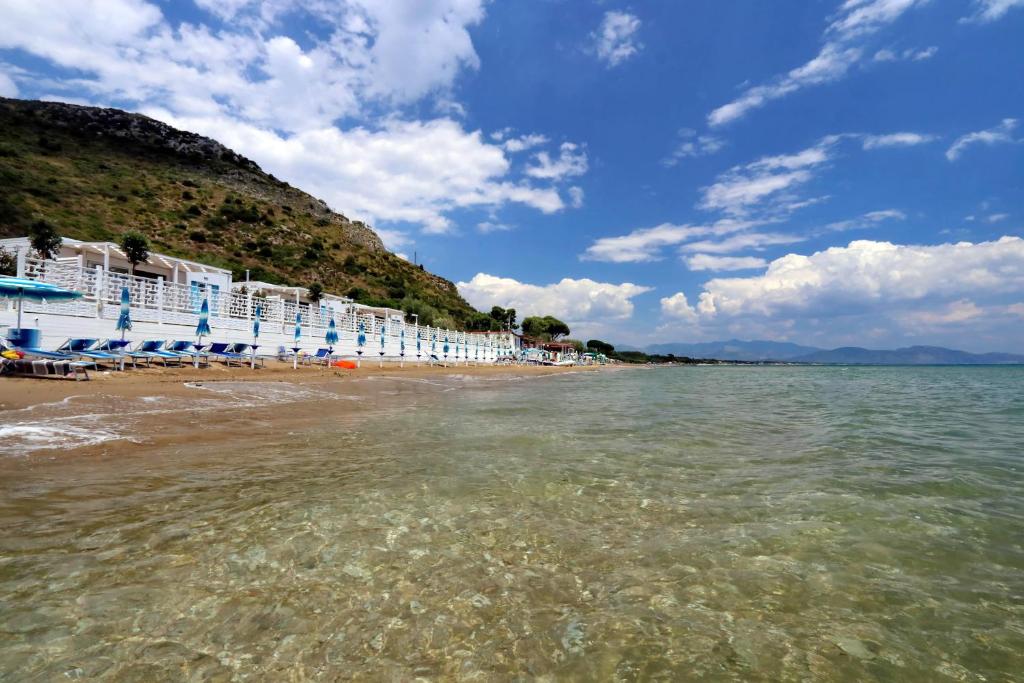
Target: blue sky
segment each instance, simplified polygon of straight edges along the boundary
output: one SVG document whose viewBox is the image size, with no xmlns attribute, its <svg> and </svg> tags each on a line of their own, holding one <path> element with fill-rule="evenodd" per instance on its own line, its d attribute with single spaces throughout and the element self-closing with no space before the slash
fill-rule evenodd
<svg viewBox="0 0 1024 683">
<path fill-rule="evenodd" d="M 495 304 L 565 318 L 578 335 L 631 344 L 740 337 L 876 347 L 933 342 L 975 350 L 1022 351 L 1024 340 L 1024 0 L 857 0 L 703 3 L 437 0 L 343 1 L 246 0 L 39 2 L 0 0 L 0 95 L 125 107 L 216 138 L 346 214 L 371 221 L 392 249 L 457 282 L 463 294 L 481 309 Z"/>
</svg>

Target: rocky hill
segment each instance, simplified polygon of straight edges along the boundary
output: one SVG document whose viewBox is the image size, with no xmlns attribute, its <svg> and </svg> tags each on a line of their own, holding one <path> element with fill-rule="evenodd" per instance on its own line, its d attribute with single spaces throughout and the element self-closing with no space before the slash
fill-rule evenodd
<svg viewBox="0 0 1024 683">
<path fill-rule="evenodd" d="M 117 241 L 125 231 L 136 230 L 148 236 L 153 250 L 228 268 L 240 279 L 248 268 L 252 279 L 303 286 L 319 281 L 327 291 L 350 295 L 358 301 L 401 308 L 419 314 L 421 323 L 463 325 L 476 314 L 450 281 L 430 273 L 388 252 L 370 227 L 331 210 L 325 203 L 262 171 L 257 164 L 212 139 L 172 127 L 139 114 L 66 104 L 0 98 L 0 237 L 22 236 L 33 222 L 47 220 L 64 236 L 78 239 Z"/>
</svg>

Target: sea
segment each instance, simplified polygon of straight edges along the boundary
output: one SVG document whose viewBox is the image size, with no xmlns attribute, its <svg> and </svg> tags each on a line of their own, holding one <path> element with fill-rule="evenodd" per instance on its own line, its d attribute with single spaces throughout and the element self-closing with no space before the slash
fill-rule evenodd
<svg viewBox="0 0 1024 683">
<path fill-rule="evenodd" d="M 686 367 L 571 373 L 546 377 L 449 375 L 424 378 L 378 377 L 332 384 L 197 383 L 192 397 L 154 395 L 131 401 L 86 392 L 60 403 L 6 412 L 0 430 L 0 681 L 221 681 L 377 680 L 556 681 L 1024 681 L 1024 367 Z"/>
</svg>

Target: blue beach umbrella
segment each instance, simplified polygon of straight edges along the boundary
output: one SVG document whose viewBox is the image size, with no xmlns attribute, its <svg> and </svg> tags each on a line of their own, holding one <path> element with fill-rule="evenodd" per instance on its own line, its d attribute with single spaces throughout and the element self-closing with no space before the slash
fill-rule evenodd
<svg viewBox="0 0 1024 683">
<path fill-rule="evenodd" d="M 212 333 L 209 323 L 209 303 L 207 298 L 204 298 L 200 308 L 199 319 L 195 333 L 198 338 L 196 345 L 197 352 L 194 358 L 194 366 L 198 368 L 199 362 L 199 354 L 202 344 L 202 337 Z"/>
<path fill-rule="evenodd" d="M 386 341 L 385 332 L 385 327 L 382 325 L 380 329 L 380 348 L 379 352 L 380 358 L 380 362 L 381 368 L 383 365 L 383 358 L 385 354 L 385 345 Z"/>
<path fill-rule="evenodd" d="M 294 353 L 293 358 L 293 369 L 297 369 L 297 358 L 302 335 L 301 328 L 301 313 L 296 312 L 296 317 L 294 335 L 294 342 L 295 346 L 293 348 Z"/>
<path fill-rule="evenodd" d="M 332 313 L 330 318 L 325 339 L 326 343 L 331 347 L 339 342 L 339 336 L 336 328 L 336 324 Z"/>
<path fill-rule="evenodd" d="M 361 358 L 367 340 L 365 332 L 365 323 L 361 320 L 358 325 L 357 348 L 357 355 Z M 359 361 L 357 361 L 358 366 Z"/>
<path fill-rule="evenodd" d="M 417 329 L 416 338 L 416 345 L 417 357 L 419 358 L 421 354 L 421 349 L 422 333 Z"/>
<path fill-rule="evenodd" d="M 400 355 L 404 361 L 405 350 L 406 346 L 405 341 L 405 331 L 404 326 L 400 333 Z"/>
<path fill-rule="evenodd" d="M 22 304 L 25 299 L 32 301 L 67 301 L 82 297 L 82 293 L 76 291 L 65 289 L 49 283 L 23 278 L 4 277 L 0 275 L 0 297 L 18 299 L 17 308 L 18 312 L 17 325 L 19 330 L 21 328 Z"/>
<path fill-rule="evenodd" d="M 447 333 L 444 338 L 443 353 L 446 359 L 448 355 L 450 350 L 449 342 L 449 338 Z"/>
<path fill-rule="evenodd" d="M 480 343 L 479 339 L 476 340 L 475 353 L 475 360 L 479 362 L 480 354 Z"/>
<path fill-rule="evenodd" d="M 257 342 L 260 332 L 260 322 L 262 311 L 261 306 L 257 305 L 254 312 L 253 331 L 252 329 L 254 342 L 251 348 L 252 348 L 251 368 L 255 370 L 255 358 L 257 346 L 256 342 Z"/>
<path fill-rule="evenodd" d="M 116 330 L 121 331 L 121 340 L 124 341 L 126 331 L 132 330 L 132 322 L 130 316 L 130 295 L 128 287 L 123 287 L 121 291 L 120 302 L 120 311 L 116 326 Z"/>
</svg>

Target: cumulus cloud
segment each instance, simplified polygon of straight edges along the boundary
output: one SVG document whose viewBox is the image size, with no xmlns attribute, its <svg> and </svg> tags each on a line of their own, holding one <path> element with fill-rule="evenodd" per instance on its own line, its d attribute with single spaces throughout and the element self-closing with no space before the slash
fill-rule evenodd
<svg viewBox="0 0 1024 683">
<path fill-rule="evenodd" d="M 662 315 L 667 318 L 678 320 L 693 322 L 697 321 L 697 312 L 689 303 L 685 294 L 680 292 L 671 296 L 661 298 L 660 303 Z"/>
<path fill-rule="evenodd" d="M 934 136 L 911 132 L 900 132 L 896 133 L 875 135 L 865 135 L 862 139 L 862 146 L 864 150 L 868 150 L 891 147 L 902 147 L 915 146 L 929 143 L 936 139 Z"/>
<path fill-rule="evenodd" d="M 478 272 L 470 281 L 457 283 L 458 290 L 469 303 L 478 309 L 487 310 L 494 306 L 511 307 L 516 309 L 520 318 L 532 315 L 552 315 L 572 325 L 576 323 L 593 323 L 609 320 L 625 320 L 632 316 L 634 309 L 633 298 L 651 290 L 651 288 L 630 283 L 615 284 L 599 282 L 587 278 L 579 279 L 565 278 L 555 284 L 535 285 Z"/>
<path fill-rule="evenodd" d="M 726 254 L 750 249 L 761 250 L 770 246 L 791 244 L 806 240 L 805 236 L 795 234 L 756 232 L 739 233 L 718 241 L 712 240 L 702 240 L 685 244 L 680 247 L 680 252 L 700 252 L 718 254 Z"/>
<path fill-rule="evenodd" d="M 748 256 L 716 256 L 709 254 L 696 254 L 683 259 L 690 271 L 730 271 L 762 268 L 767 265 L 767 261 L 763 258 Z"/>
<path fill-rule="evenodd" d="M 619 11 L 609 11 L 604 14 L 600 27 L 592 35 L 594 53 L 610 67 L 616 66 L 637 54 L 644 46 L 636 40 L 636 35 L 641 25 L 639 18 L 632 14 Z"/>
<path fill-rule="evenodd" d="M 701 311 L 709 315 L 736 316 L 746 314 L 770 315 L 801 312 L 828 316 L 850 310 L 858 310 L 931 300 L 955 300 L 966 298 L 991 297 L 998 293 L 1024 293 L 1024 238 L 1004 237 L 996 241 L 973 244 L 968 242 L 930 246 L 916 246 L 864 240 L 851 242 L 847 247 L 833 247 L 807 256 L 791 254 L 772 261 L 763 275 L 746 278 L 718 278 L 707 282 L 699 299 Z"/>
<path fill-rule="evenodd" d="M 540 165 L 532 180 L 515 169 L 505 154 L 543 144 L 547 138 L 536 133 L 497 144 L 449 117 L 407 121 L 396 115 L 379 117 L 379 112 L 426 99 L 451 103 L 450 90 L 459 74 L 480 64 L 468 30 L 483 19 L 483 0 L 397 0 L 383 4 L 359 0 L 305 3 L 292 0 L 201 2 L 207 24 L 169 23 L 158 4 L 144 0 L 66 0 L 60 3 L 6 2 L 0 29 L 0 48 L 19 49 L 58 66 L 75 70 L 73 76 L 45 81 L 52 91 L 64 90 L 97 103 L 128 106 L 176 126 L 214 137 L 260 164 L 269 171 L 325 199 L 334 209 L 367 221 L 419 223 L 426 232 L 451 231 L 450 210 L 472 207 L 494 210 L 510 202 L 550 213 L 567 207 L 552 183 L 562 175 L 578 175 L 586 170 L 585 154 L 570 149 Z M 318 29 L 293 38 L 285 33 L 299 15 Z M 376 124 L 338 127 L 338 119 L 357 121 L 372 114 Z M 217 16 L 227 23 L 216 28 Z"/>
<path fill-rule="evenodd" d="M 825 43 L 814 58 L 765 84 L 748 88 L 736 99 L 713 110 L 707 117 L 709 125 L 715 127 L 727 124 L 768 103 L 809 87 L 837 81 L 845 77 L 851 68 L 862 59 L 864 52 L 861 39 L 876 32 L 895 21 L 908 10 L 917 5 L 925 4 L 928 0 L 846 0 L 825 32 Z"/>
<path fill-rule="evenodd" d="M 529 134 L 518 137 L 505 139 L 502 144 L 503 148 L 510 153 L 515 153 L 530 149 L 548 142 L 548 138 L 540 134 Z M 501 135 L 496 139 L 502 140 Z"/>
<path fill-rule="evenodd" d="M 969 147 L 980 144 L 991 146 L 999 144 L 1012 144 L 1020 141 L 1013 138 L 1012 134 L 1017 125 L 1017 120 L 1013 118 L 1004 118 L 999 125 L 989 129 L 969 133 L 958 138 L 946 152 L 946 158 L 950 161 L 956 161 L 964 152 Z"/>
<path fill-rule="evenodd" d="M 1000 19 L 1012 9 L 1022 7 L 1024 7 L 1024 0 L 974 0 L 975 13 L 968 17 L 966 17 L 961 21 L 970 22 L 987 23 Z"/>
<path fill-rule="evenodd" d="M 668 157 L 662 160 L 662 165 L 669 167 L 676 166 L 682 159 L 701 157 L 716 153 L 724 147 L 725 141 L 718 137 L 704 134 L 699 135 L 693 129 L 681 129 L 678 133 L 680 141 Z"/>
<path fill-rule="evenodd" d="M 946 345 L 980 351 L 1017 348 L 1024 340 L 1024 245 L 1024 238 L 1007 236 L 995 241 L 975 243 L 965 242 L 934 245 L 902 245 L 879 241 L 858 241 L 806 255 L 792 253 L 769 262 L 765 272 L 745 277 L 717 277 L 706 282 L 693 305 L 683 295 L 662 299 L 663 325 L 657 329 L 660 336 L 685 334 L 688 338 L 713 339 L 728 337 L 785 339 L 828 347 L 845 345 L 898 346 L 923 343 Z"/>
<path fill-rule="evenodd" d="M 556 181 L 569 177 L 583 175 L 588 170 L 588 160 L 586 152 L 580 145 L 569 142 L 561 143 L 558 158 L 553 158 L 545 150 L 534 155 L 534 163 L 525 170 L 526 175 L 535 178 Z"/>
</svg>

